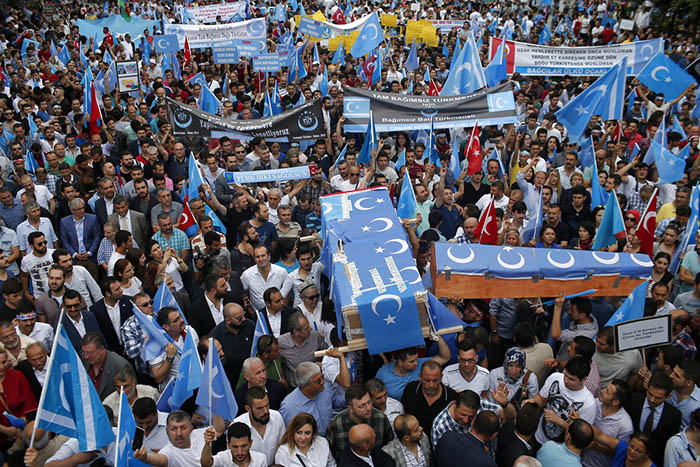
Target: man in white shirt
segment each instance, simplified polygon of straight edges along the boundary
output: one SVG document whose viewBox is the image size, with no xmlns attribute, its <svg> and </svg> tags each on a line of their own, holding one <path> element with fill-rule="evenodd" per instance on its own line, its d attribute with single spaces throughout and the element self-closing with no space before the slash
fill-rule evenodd
<svg viewBox="0 0 700 467">
<path fill-rule="evenodd" d="M 20 178 L 20 182 L 23 188 L 18 191 L 16 197 L 17 202 L 21 202 L 21 196 L 25 191 L 34 194 L 36 198 L 36 202 L 42 207 L 48 210 L 52 214 L 55 212 L 56 204 L 51 193 L 48 188 L 42 185 L 35 185 L 33 180 L 29 175 L 25 174 Z"/>
<path fill-rule="evenodd" d="M 132 409 L 135 421 L 137 426 L 144 430 L 144 437 L 143 444 L 149 452 L 159 452 L 168 442 L 168 437 L 165 425 L 160 421 L 156 403 L 151 397 L 140 397 L 133 404 Z"/>
<path fill-rule="evenodd" d="M 265 302 L 263 296 L 264 292 L 271 287 L 282 288 L 288 275 L 285 269 L 277 265 L 270 263 L 270 257 L 268 249 L 265 245 L 259 245 L 254 248 L 253 254 L 256 264 L 245 270 L 241 276 L 241 282 L 250 299 L 251 304 L 254 310 L 259 310 L 265 308 Z"/>
<path fill-rule="evenodd" d="M 183 318 L 179 311 L 173 307 L 162 307 L 157 314 L 157 322 L 175 342 L 166 345 L 162 354 L 152 359 L 148 362 L 153 373 L 153 377 L 160 386 L 159 388 L 162 392 L 169 378 L 177 376 L 182 351 L 184 347 L 187 333 L 191 333 L 194 340 L 195 346 L 199 344 L 199 338 L 195 330 L 189 326 L 185 326 Z"/>
<path fill-rule="evenodd" d="M 469 339 L 461 341 L 458 345 L 458 363 L 447 366 L 444 371 L 442 382 L 447 386 L 458 392 L 470 389 L 483 398 L 488 398 L 490 385 L 489 380 L 489 372 L 487 369 L 477 365 L 478 357 L 476 350 L 472 342 Z"/>
<path fill-rule="evenodd" d="M 267 465 L 274 463 L 274 458 L 279 442 L 285 431 L 285 426 L 284 421 L 281 415 L 278 411 L 270 409 L 269 397 L 263 388 L 259 387 L 252 387 L 247 391 L 246 398 L 245 413 L 234 419 L 234 423 L 240 421 L 251 428 L 252 444 L 250 448 L 253 451 L 264 454 L 267 460 Z"/>
<path fill-rule="evenodd" d="M 34 299 L 38 298 L 44 293 L 49 290 L 48 283 L 48 271 L 53 263 L 52 253 L 55 250 L 47 248 L 47 241 L 45 235 L 40 232 L 31 232 L 28 238 L 28 245 L 31 245 L 32 251 L 21 259 L 20 276 L 26 297 L 30 297 L 29 290 L 29 278 L 31 278 Z"/>
<path fill-rule="evenodd" d="M 149 452 L 145 445 L 134 452 L 134 458 L 151 465 L 159 466 L 200 467 L 200 457 L 205 446 L 204 429 L 194 429 L 189 414 L 179 410 L 170 413 L 167 418 L 166 426 L 168 442 L 158 453 Z"/>
<path fill-rule="evenodd" d="M 78 291 L 84 300 L 88 309 L 96 302 L 103 299 L 103 295 L 95 279 L 84 266 L 74 265 L 70 254 L 67 249 L 59 248 L 53 252 L 52 257 L 55 263 L 64 268 L 65 274 L 64 284 L 67 288 Z"/>
<path fill-rule="evenodd" d="M 112 276 L 114 271 L 114 266 L 118 260 L 126 257 L 126 253 L 129 248 L 133 247 L 133 241 L 131 233 L 125 230 L 119 230 L 114 236 L 115 247 L 108 263 L 108 275 Z"/>
<path fill-rule="evenodd" d="M 336 168 L 337 170 L 337 174 L 333 175 L 330 180 L 330 184 L 334 191 L 341 191 L 341 184 L 349 179 L 349 174 L 348 176 L 349 169 L 349 165 L 345 159 L 338 161 Z"/>
<path fill-rule="evenodd" d="M 401 402 L 388 396 L 384 382 L 377 378 L 369 379 L 365 384 L 365 386 L 369 392 L 373 406 L 377 409 L 381 411 L 386 415 L 390 422 L 393 431 L 395 430 L 394 425 L 395 418 L 404 413 L 404 408 Z"/>
<path fill-rule="evenodd" d="M 232 466 L 237 467 L 266 467 L 268 463 L 266 456 L 258 452 L 251 450 L 251 430 L 246 424 L 238 422 L 230 425 L 227 431 L 228 449 L 220 452 L 212 456 L 211 446 L 216 436 L 215 430 L 211 427 L 207 428 L 204 437 L 206 443 L 202 451 L 200 461 L 202 467 L 228 467 Z"/>
<path fill-rule="evenodd" d="M 17 314 L 18 325 L 16 327 L 17 334 L 22 338 L 22 336 L 32 339 L 42 344 L 45 349 L 51 349 L 53 344 L 54 334 L 52 326 L 46 323 L 37 322 L 36 317 L 36 313 L 29 313 L 25 314 Z"/>
</svg>

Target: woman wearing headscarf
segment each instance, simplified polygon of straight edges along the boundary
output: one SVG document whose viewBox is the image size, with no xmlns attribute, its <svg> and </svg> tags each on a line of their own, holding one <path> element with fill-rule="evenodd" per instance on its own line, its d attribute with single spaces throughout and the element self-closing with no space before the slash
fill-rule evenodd
<svg viewBox="0 0 700 467">
<path fill-rule="evenodd" d="M 512 347 L 507 350 L 502 367 L 497 368 L 491 371 L 489 376 L 490 384 L 490 388 L 495 392 L 500 382 L 505 383 L 508 389 L 508 400 L 515 405 L 519 405 L 520 401 L 533 397 L 538 393 L 539 389 L 536 375 L 531 371 L 525 369 L 526 357 L 525 353 L 518 347 Z"/>
</svg>

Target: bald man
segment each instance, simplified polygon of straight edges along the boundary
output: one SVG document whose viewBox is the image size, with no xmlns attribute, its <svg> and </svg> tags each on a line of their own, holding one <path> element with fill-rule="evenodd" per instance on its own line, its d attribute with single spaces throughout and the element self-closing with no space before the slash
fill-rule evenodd
<svg viewBox="0 0 700 467">
<path fill-rule="evenodd" d="M 350 429 L 349 434 L 349 443 L 339 456 L 338 467 L 364 467 L 368 466 L 379 467 L 395 467 L 395 461 L 385 452 L 375 446 L 376 435 L 373 429 L 367 424 L 357 424 Z"/>
</svg>

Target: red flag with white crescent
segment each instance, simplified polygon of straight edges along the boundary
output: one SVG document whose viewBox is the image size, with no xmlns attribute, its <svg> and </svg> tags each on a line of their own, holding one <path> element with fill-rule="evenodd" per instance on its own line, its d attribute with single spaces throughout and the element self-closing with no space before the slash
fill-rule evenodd
<svg viewBox="0 0 700 467">
<path fill-rule="evenodd" d="M 658 188 L 654 192 L 646 207 L 637 227 L 636 233 L 641 243 L 640 249 L 651 257 L 653 252 L 654 234 L 656 227 L 656 221 L 658 197 Z"/>
<path fill-rule="evenodd" d="M 183 67 L 189 65 L 191 65 L 191 52 L 188 41 L 187 37 L 186 36 L 185 40 L 183 56 Z"/>
<path fill-rule="evenodd" d="M 492 196 L 491 200 L 485 209 L 481 213 L 475 233 L 476 238 L 478 239 L 480 244 L 489 244 L 494 245 L 498 243 L 498 228 L 495 211 L 494 199 Z"/>
<path fill-rule="evenodd" d="M 186 196 L 184 200 L 184 205 L 182 214 L 181 214 L 177 228 L 183 231 L 190 238 L 196 235 L 198 230 L 198 227 L 194 219 L 194 217 L 190 209 L 188 204 L 189 196 Z"/>
<path fill-rule="evenodd" d="M 472 130 L 469 141 L 467 145 L 465 153 L 468 163 L 468 167 L 467 169 L 468 175 L 472 175 L 482 170 L 482 160 L 478 124 L 475 124 Z"/>
</svg>

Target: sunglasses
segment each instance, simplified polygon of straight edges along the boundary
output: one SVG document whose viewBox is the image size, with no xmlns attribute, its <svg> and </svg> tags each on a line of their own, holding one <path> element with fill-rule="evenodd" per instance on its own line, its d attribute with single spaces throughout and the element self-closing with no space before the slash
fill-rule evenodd
<svg viewBox="0 0 700 467">
<path fill-rule="evenodd" d="M 36 242 L 36 245 L 39 246 L 45 245 L 49 242 L 45 241 L 41 241 L 43 242 Z"/>
<path fill-rule="evenodd" d="M 357 173 L 351 173 L 348 175 L 353 176 L 358 176 L 361 174 Z"/>
<path fill-rule="evenodd" d="M 154 301 L 152 300 L 148 300 L 150 301 L 146 301 L 139 306 L 144 307 L 149 306 L 154 304 Z"/>
<path fill-rule="evenodd" d="M 315 294 L 313 295 L 307 296 L 305 297 L 309 300 L 314 300 L 319 299 L 320 295 L 321 294 Z"/>
<path fill-rule="evenodd" d="M 637 220 L 633 217 L 631 217 L 624 219 L 627 221 L 634 222 Z"/>
</svg>

